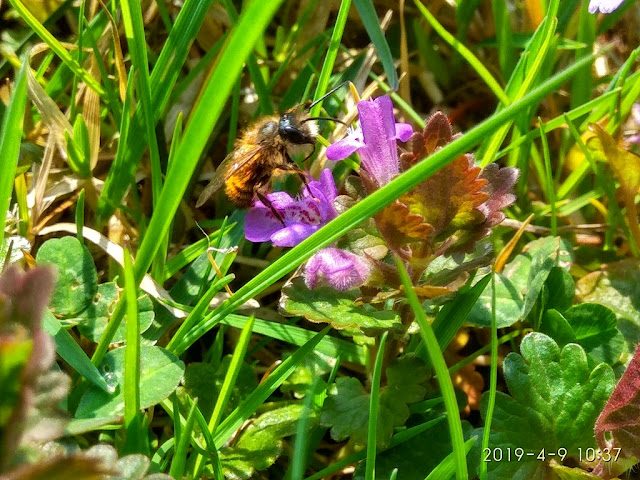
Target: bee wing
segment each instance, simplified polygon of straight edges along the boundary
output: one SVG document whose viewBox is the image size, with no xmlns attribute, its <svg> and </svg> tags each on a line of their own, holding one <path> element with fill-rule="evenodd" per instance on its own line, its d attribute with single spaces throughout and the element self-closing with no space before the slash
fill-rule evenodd
<svg viewBox="0 0 640 480">
<path fill-rule="evenodd" d="M 196 203 L 196 209 L 204 204 L 208 198 L 212 196 L 232 175 L 246 164 L 261 154 L 261 147 L 257 145 L 248 149 L 239 147 L 230 153 L 223 161 L 216 170 L 212 178 L 200 195 Z"/>
</svg>

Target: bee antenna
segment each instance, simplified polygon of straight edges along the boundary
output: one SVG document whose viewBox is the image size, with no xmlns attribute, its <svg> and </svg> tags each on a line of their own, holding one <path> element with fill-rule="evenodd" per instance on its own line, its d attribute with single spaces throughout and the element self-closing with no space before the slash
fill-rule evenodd
<svg viewBox="0 0 640 480">
<path fill-rule="evenodd" d="M 310 108 L 321 102 L 329 96 L 344 86 L 352 82 L 348 81 L 344 81 L 316 100 L 311 103 L 309 107 Z"/>
<path fill-rule="evenodd" d="M 301 121 L 300 123 L 304 123 L 305 122 L 315 120 L 323 120 L 336 122 L 346 126 L 348 126 L 345 122 L 336 118 L 328 117 L 308 117 Z"/>
</svg>

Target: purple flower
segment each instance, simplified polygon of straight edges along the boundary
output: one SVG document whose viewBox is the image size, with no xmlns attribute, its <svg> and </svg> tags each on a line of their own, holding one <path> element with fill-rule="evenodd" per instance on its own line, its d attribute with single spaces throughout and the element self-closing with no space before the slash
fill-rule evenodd
<svg viewBox="0 0 640 480">
<path fill-rule="evenodd" d="M 604 14 L 608 14 L 613 12 L 615 10 L 621 5 L 624 0 L 590 0 L 588 8 L 589 13 L 593 14 L 599 11 Z"/>
<path fill-rule="evenodd" d="M 360 101 L 357 105 L 361 127 L 327 148 L 327 159 L 332 160 L 342 160 L 357 151 L 361 159 L 361 166 L 375 184 L 374 189 L 387 184 L 399 171 L 399 167 L 396 140 L 407 141 L 413 132 L 411 125 L 404 123 L 396 123 L 394 118 L 392 100 L 387 96 L 382 96 L 372 100 Z"/>
<path fill-rule="evenodd" d="M 330 170 L 326 169 L 321 173 L 320 180 L 313 180 L 304 188 L 301 196 L 293 199 L 287 192 L 275 192 L 267 195 L 267 198 L 283 220 L 284 225 L 268 206 L 258 200 L 245 217 L 245 236 L 247 240 L 254 242 L 271 241 L 275 246 L 290 247 L 297 245 L 337 215 L 333 202 L 337 195 L 337 190 Z"/>
<path fill-rule="evenodd" d="M 348 251 L 335 248 L 326 248 L 319 251 L 310 258 L 305 269 L 305 282 L 309 289 L 313 289 L 320 283 L 324 283 L 328 284 L 334 288 L 341 291 L 360 286 L 364 284 L 368 278 L 371 272 L 371 264 L 366 259 Z"/>
</svg>

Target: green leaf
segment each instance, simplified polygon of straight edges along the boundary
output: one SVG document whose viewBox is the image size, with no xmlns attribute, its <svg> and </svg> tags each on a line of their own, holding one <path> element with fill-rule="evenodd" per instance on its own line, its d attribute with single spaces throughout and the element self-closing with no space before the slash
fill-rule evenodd
<svg viewBox="0 0 640 480">
<path fill-rule="evenodd" d="M 115 282 L 109 282 L 98 286 L 97 292 L 89 306 L 75 317 L 67 320 L 71 322 L 78 323 L 78 330 L 85 337 L 94 342 L 98 342 L 102 336 L 106 328 L 115 307 L 120 297 L 120 290 Z M 138 300 L 138 318 L 140 325 L 140 332 L 143 333 L 151 326 L 155 315 L 153 308 L 153 304 L 148 295 L 142 295 Z M 127 317 L 125 316 L 113 338 L 111 343 L 121 342 L 125 342 L 126 332 L 126 321 Z"/>
<path fill-rule="evenodd" d="M 618 327 L 628 343 L 633 346 L 640 341 L 640 311 L 638 307 L 640 303 L 640 261 L 636 259 L 627 259 L 622 261 L 609 263 L 606 269 L 590 273 L 579 280 L 576 284 L 577 300 L 581 302 L 592 302 L 601 304 L 613 310 L 618 317 Z M 632 350 L 636 347 L 632 346 Z"/>
<path fill-rule="evenodd" d="M 566 262 L 572 247 L 559 237 L 546 237 L 529 244 L 531 259 L 531 268 L 529 272 L 529 276 L 521 314 L 521 318 L 525 319 L 535 304 L 552 269 L 561 261 Z"/>
<path fill-rule="evenodd" d="M 218 368 L 210 364 L 197 362 L 191 363 L 187 366 L 184 376 L 184 391 L 192 398 L 198 398 L 198 406 L 205 418 L 210 418 L 231 360 L 231 355 L 226 355 Z M 257 387 L 258 383 L 252 368 L 248 364 L 243 363 L 233 388 L 224 413 L 225 417 L 234 409 Z"/>
<path fill-rule="evenodd" d="M 575 333 L 563 315 L 555 309 L 544 311 L 540 327 L 540 332 L 549 336 L 561 346 L 563 346 L 569 343 L 575 343 Z"/>
<path fill-rule="evenodd" d="M 355 6 L 369 37 L 374 45 L 378 56 L 382 62 L 385 73 L 387 76 L 387 82 L 393 90 L 397 89 L 398 83 L 398 75 L 394 64 L 394 60 L 383 32 L 372 0 L 352 0 Z"/>
<path fill-rule="evenodd" d="M 504 328 L 513 324 L 519 320 L 523 302 L 523 297 L 521 292 L 511 280 L 502 274 L 495 274 L 495 298 L 496 304 L 495 315 L 497 328 Z M 470 324 L 482 327 L 490 327 L 492 320 L 492 303 L 493 287 L 490 281 L 484 291 L 474 306 L 467 319 Z"/>
<path fill-rule="evenodd" d="M 181 379 L 184 371 L 184 363 L 171 353 L 159 347 L 153 346 L 142 346 L 141 350 L 140 373 L 140 407 L 144 409 L 157 404 L 166 398 L 175 390 Z M 110 377 L 111 393 L 105 392 L 92 385 L 81 398 L 76 414 L 76 418 L 93 418 L 124 414 L 124 402 L 123 389 L 125 348 L 119 348 L 110 351 L 106 354 L 99 368 L 105 375 Z"/>
<path fill-rule="evenodd" d="M 329 287 L 321 287 L 311 290 L 304 284 L 304 280 L 300 277 L 296 277 L 282 289 L 281 305 L 288 314 L 302 316 L 311 321 L 326 323 L 337 329 L 354 328 L 359 328 L 369 335 L 374 335 L 384 330 L 393 330 L 399 332 L 403 329 L 398 313 L 394 311 L 379 311 L 367 306 L 356 306 L 355 301 L 360 295 L 359 290 L 352 290 L 341 292 Z"/>
<path fill-rule="evenodd" d="M 74 237 L 69 236 L 56 239 L 50 239 L 41 246 L 36 256 L 36 263 L 41 264 L 51 263 L 57 267 L 57 280 L 53 296 L 49 306 L 54 314 L 60 316 L 69 316 L 78 314 L 90 304 L 97 290 L 97 272 L 90 252 Z"/>
<path fill-rule="evenodd" d="M 617 320 L 614 312 L 603 305 L 592 303 L 582 303 L 567 310 L 563 315 L 567 325 L 571 328 L 572 336 L 571 342 L 579 344 L 593 360 L 594 364 L 605 363 L 612 365 L 618 362 L 624 346 L 624 339 L 617 328 Z M 563 345 L 563 341 L 557 340 L 559 344 Z"/>
<path fill-rule="evenodd" d="M 388 445 L 395 427 L 404 425 L 410 414 L 408 404 L 420 402 L 427 391 L 423 385 L 428 380 L 428 372 L 423 362 L 413 355 L 406 355 L 396 360 L 386 368 L 388 385 L 381 389 L 377 428 L 377 445 L 381 448 Z M 369 414 L 369 395 L 364 389 L 360 381 L 352 377 L 341 377 L 329 388 L 329 395 L 324 404 L 321 419 L 322 424 L 331 428 L 331 437 L 338 442 L 349 438 L 357 444 L 365 445 L 367 437 L 367 425 Z"/>
<path fill-rule="evenodd" d="M 288 378 L 283 383 L 280 390 L 284 393 L 292 392 L 296 398 L 302 398 L 305 394 L 309 392 L 310 387 L 320 379 L 324 375 L 330 372 L 336 362 L 336 358 L 323 354 L 317 350 L 308 355 L 304 360 Z"/>
<path fill-rule="evenodd" d="M 543 334 L 535 332 L 524 337 L 521 346 L 521 355 L 511 352 L 504 361 L 504 374 L 511 396 L 497 391 L 490 443 L 493 449 L 524 449 L 525 457 L 520 461 L 489 462 L 489 479 L 503 479 L 556 478 L 550 475 L 549 460 L 556 457 L 547 456 L 543 462 L 535 457 L 541 452 L 557 452 L 561 448 L 566 449 L 568 455 L 578 461 L 578 449 L 596 447 L 593 431 L 596 419 L 611 394 L 615 381 L 614 373 L 609 365 L 601 364 L 592 369 L 588 365 L 586 353 L 579 345 L 570 344 L 561 349 L 552 339 Z M 484 393 L 481 403 L 481 414 L 486 415 L 488 393 Z M 530 451 L 533 455 L 527 456 Z"/>
<path fill-rule="evenodd" d="M 266 469 L 273 464 L 278 457 L 282 454 L 284 445 L 283 438 L 291 436 L 295 433 L 297 423 L 302 416 L 308 416 L 310 420 L 309 427 L 311 428 L 317 424 L 318 416 L 315 411 L 305 409 L 304 405 L 296 403 L 278 407 L 261 415 L 246 428 L 232 447 L 225 447 L 220 450 L 220 456 L 226 478 L 234 480 L 242 480 L 254 478 L 254 472 Z"/>
<path fill-rule="evenodd" d="M 388 479 L 394 469 L 398 469 L 398 478 L 404 480 L 424 480 L 431 471 L 435 468 L 452 452 L 452 448 L 447 423 L 442 421 L 413 438 L 410 445 L 403 445 L 378 453 L 376 459 L 376 478 L 383 479 Z M 356 468 L 353 476 L 354 480 L 364 480 L 364 462 L 360 462 Z M 473 430 L 472 426 L 467 422 L 463 420 L 464 439 L 469 438 Z M 421 416 L 417 418 L 412 417 L 409 421 L 413 424 L 417 421 L 421 423 L 427 420 Z M 441 476 L 437 479 L 442 479 L 450 477 Z M 452 469 L 452 475 L 456 472 Z"/>
<path fill-rule="evenodd" d="M 545 304 L 545 309 L 554 309 L 562 312 L 572 306 L 575 294 L 575 283 L 572 276 L 564 269 L 560 267 L 553 267 L 550 272 L 545 284 L 545 287 L 548 293 Z"/>
</svg>

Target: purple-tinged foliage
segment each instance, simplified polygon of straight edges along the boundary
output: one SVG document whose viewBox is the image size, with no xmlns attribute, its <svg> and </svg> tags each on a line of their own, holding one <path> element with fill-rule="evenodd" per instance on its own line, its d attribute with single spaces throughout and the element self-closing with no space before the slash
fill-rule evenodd
<svg viewBox="0 0 640 480">
<path fill-rule="evenodd" d="M 285 192 L 276 192 L 266 195 L 268 199 L 284 221 L 284 225 L 267 205 L 258 200 L 247 214 L 245 220 L 245 235 L 248 240 L 254 242 L 271 241 L 275 246 L 290 247 L 297 245 L 329 221 L 337 216 L 333 203 L 337 195 L 336 187 L 330 170 L 326 169 L 321 173 L 320 180 L 313 180 L 304 188 L 301 196 L 294 198 Z"/>
<path fill-rule="evenodd" d="M 627 368 L 620 379 L 595 424 L 595 437 L 601 450 L 607 448 L 621 448 L 625 456 L 640 458 L 640 419 L 637 414 L 640 407 L 640 348 L 638 348 Z M 606 473 L 607 465 L 602 463 L 598 468 L 598 474 Z M 605 437 L 608 432 L 612 439 L 608 442 Z"/>
<path fill-rule="evenodd" d="M 0 471 L 9 466 L 19 446 L 24 443 L 50 440 L 60 435 L 66 423 L 65 417 L 59 409 L 60 402 L 67 394 L 69 378 L 61 372 L 49 371 L 55 360 L 55 352 L 52 339 L 41 328 L 42 316 L 53 290 L 54 276 L 52 270 L 46 267 L 39 267 L 23 273 L 15 266 L 10 266 L 0 277 L 0 364 L 4 365 L 0 380 L 0 396 L 4 412 L 0 420 Z"/>
<path fill-rule="evenodd" d="M 361 159 L 361 176 L 365 185 L 370 192 L 388 183 L 399 171 L 398 154 L 396 140 L 405 141 L 411 136 L 413 129 L 409 124 L 395 122 L 392 102 L 389 96 L 382 96 L 372 100 L 360 101 L 357 106 L 361 127 L 353 131 L 343 139 L 327 147 L 327 159 L 332 160 L 342 160 L 357 151 Z"/>
<path fill-rule="evenodd" d="M 515 201 L 515 196 L 509 193 L 518 177 L 518 170 L 510 167 L 500 169 L 495 163 L 482 170 L 476 166 L 472 155 L 466 154 L 459 157 L 413 189 L 399 198 L 376 216 L 379 229 L 392 248 L 415 267 L 428 263 L 434 256 L 472 250 L 476 242 L 488 234 L 490 228 L 501 222 L 505 217 L 501 210 Z M 454 139 L 449 121 L 442 112 L 437 112 L 428 121 L 424 131 L 414 133 L 410 141 L 410 151 L 403 153 L 400 158 L 403 169 L 407 169 L 431 154 Z"/>
<path fill-rule="evenodd" d="M 500 168 L 497 164 L 493 163 L 483 169 L 479 177 L 488 181 L 481 191 L 489 195 L 488 200 L 477 208 L 485 215 L 484 227 L 492 227 L 499 224 L 505 219 L 505 215 L 502 210 L 514 203 L 516 199 L 515 195 L 510 192 L 515 185 L 519 176 L 519 171 L 515 168 L 510 167 Z"/>
<path fill-rule="evenodd" d="M 312 289 L 321 284 L 327 284 L 338 290 L 347 290 L 351 288 L 362 286 L 368 278 L 371 272 L 371 263 L 366 259 L 348 251 L 335 248 L 325 248 L 314 254 L 308 262 L 305 269 L 305 282 L 308 287 Z"/>
</svg>

